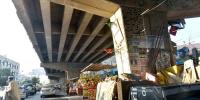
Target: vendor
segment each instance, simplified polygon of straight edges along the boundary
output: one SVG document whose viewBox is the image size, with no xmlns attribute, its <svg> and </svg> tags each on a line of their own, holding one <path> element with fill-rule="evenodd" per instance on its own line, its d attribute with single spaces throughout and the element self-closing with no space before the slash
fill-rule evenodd
<svg viewBox="0 0 200 100">
<path fill-rule="evenodd" d="M 76 90 L 76 82 L 72 81 L 70 81 L 69 86 L 69 95 L 77 95 Z"/>
<path fill-rule="evenodd" d="M 76 85 L 76 91 L 77 95 L 82 95 L 83 90 L 81 84 L 82 83 L 77 82 Z"/>
</svg>

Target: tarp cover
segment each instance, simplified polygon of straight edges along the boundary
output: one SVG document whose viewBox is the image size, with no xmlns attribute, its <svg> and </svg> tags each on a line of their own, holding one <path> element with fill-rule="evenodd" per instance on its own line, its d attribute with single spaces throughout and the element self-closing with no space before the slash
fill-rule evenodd
<svg viewBox="0 0 200 100">
<path fill-rule="evenodd" d="M 81 70 L 81 72 L 90 71 L 99 71 L 103 69 L 111 69 L 117 67 L 115 66 L 110 65 L 98 64 L 94 64 L 92 63 L 86 67 L 85 68 Z"/>
</svg>

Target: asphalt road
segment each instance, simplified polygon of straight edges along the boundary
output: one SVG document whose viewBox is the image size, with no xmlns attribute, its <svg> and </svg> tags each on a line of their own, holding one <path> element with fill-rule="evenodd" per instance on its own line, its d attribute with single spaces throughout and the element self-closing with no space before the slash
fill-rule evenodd
<svg viewBox="0 0 200 100">
<path fill-rule="evenodd" d="M 38 93 L 32 96 L 30 96 L 24 100 L 84 100 L 82 98 L 84 97 L 81 96 L 73 96 L 59 97 L 54 97 L 44 98 L 40 98 L 40 94 L 38 91 Z"/>
<path fill-rule="evenodd" d="M 24 100 L 44 100 L 40 98 L 40 93 L 38 91 L 35 95 L 31 96 L 30 96 Z"/>
</svg>

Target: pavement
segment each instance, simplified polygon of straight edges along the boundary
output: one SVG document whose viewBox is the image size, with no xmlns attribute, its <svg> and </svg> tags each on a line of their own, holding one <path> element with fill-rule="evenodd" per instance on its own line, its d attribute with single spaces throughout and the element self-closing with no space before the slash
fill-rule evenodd
<svg viewBox="0 0 200 100">
<path fill-rule="evenodd" d="M 40 93 L 38 92 L 39 93 L 34 94 L 36 95 L 30 96 L 24 100 L 83 100 L 83 97 L 81 96 L 72 96 L 60 97 L 56 97 L 44 98 L 40 98 Z M 87 100 L 86 98 L 85 100 Z"/>
</svg>

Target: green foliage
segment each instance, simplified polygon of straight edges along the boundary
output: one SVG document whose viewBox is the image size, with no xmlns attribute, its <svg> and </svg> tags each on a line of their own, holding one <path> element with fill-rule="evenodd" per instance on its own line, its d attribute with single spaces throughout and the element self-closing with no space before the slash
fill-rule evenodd
<svg viewBox="0 0 200 100">
<path fill-rule="evenodd" d="M 21 79 L 21 84 L 33 84 L 34 85 L 39 84 L 40 81 L 39 78 L 35 77 L 31 77 L 33 78 L 22 80 Z"/>
<path fill-rule="evenodd" d="M 10 69 L 6 68 L 7 69 L 0 69 L 0 76 L 9 76 L 10 74 Z"/>
<path fill-rule="evenodd" d="M 39 83 L 40 82 L 39 78 L 35 77 L 32 78 L 32 83 L 36 85 L 36 83 Z"/>
<path fill-rule="evenodd" d="M 5 86 L 7 81 L 8 76 L 10 76 L 11 72 L 10 74 L 10 69 L 0 69 L 0 86 Z"/>
<path fill-rule="evenodd" d="M 33 82 L 29 79 L 24 79 L 26 80 L 22 80 L 21 83 L 22 84 L 28 84 Z"/>
</svg>

